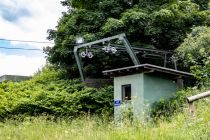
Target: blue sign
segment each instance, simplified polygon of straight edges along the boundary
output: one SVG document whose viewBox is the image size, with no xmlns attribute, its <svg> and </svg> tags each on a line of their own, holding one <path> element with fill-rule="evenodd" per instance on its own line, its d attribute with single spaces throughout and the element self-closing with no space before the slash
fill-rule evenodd
<svg viewBox="0 0 210 140">
<path fill-rule="evenodd" d="M 121 100 L 114 100 L 114 106 L 120 106 L 121 104 Z"/>
</svg>

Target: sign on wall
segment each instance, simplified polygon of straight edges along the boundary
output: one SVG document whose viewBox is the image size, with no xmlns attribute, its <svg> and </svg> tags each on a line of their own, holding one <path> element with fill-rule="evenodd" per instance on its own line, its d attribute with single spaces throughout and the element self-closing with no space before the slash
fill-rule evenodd
<svg viewBox="0 0 210 140">
<path fill-rule="evenodd" d="M 114 100 L 114 106 L 120 106 L 121 104 L 121 100 Z"/>
</svg>

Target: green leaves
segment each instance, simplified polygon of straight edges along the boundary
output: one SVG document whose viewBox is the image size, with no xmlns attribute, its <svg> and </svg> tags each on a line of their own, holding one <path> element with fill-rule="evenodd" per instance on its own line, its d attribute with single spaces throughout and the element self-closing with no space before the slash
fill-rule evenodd
<svg viewBox="0 0 210 140">
<path fill-rule="evenodd" d="M 3 119 L 7 117 L 11 117 L 13 115 L 25 115 L 34 116 L 43 114 L 47 114 L 55 116 L 61 116 L 66 117 L 75 116 L 84 113 L 100 113 L 105 111 L 112 115 L 113 111 L 113 87 L 107 87 L 100 89 L 88 88 L 82 85 L 82 84 L 78 79 L 72 80 L 63 80 L 62 71 L 51 68 L 45 68 L 44 70 L 32 78 L 31 80 L 19 83 L 15 83 L 9 82 L 0 84 L 0 119 Z"/>
<path fill-rule="evenodd" d="M 107 19 L 107 20 L 105 24 L 102 28 L 102 31 L 106 34 L 112 32 L 121 32 L 124 26 L 124 25 L 123 21 L 117 19 L 111 18 Z"/>
<path fill-rule="evenodd" d="M 129 5 L 126 1 L 122 0 L 64 0 L 63 5 L 68 7 L 69 9 L 60 19 L 56 30 L 49 30 L 49 34 L 48 39 L 55 41 L 55 46 L 51 49 L 46 49 L 46 53 L 48 56 L 48 61 L 53 64 L 69 71 L 69 74 L 71 78 L 79 77 L 78 71 L 76 67 L 73 50 L 77 34 L 83 36 L 86 42 L 89 42 L 111 36 L 121 33 L 125 33 L 131 43 L 137 45 L 141 45 L 141 47 L 151 46 L 151 48 L 154 48 L 166 50 L 174 50 L 183 42 L 186 37 L 187 33 L 191 32 L 193 26 L 210 25 L 209 11 L 201 8 L 202 5 L 206 5 L 206 2 L 194 0 L 195 1 L 178 0 L 133 0 L 133 5 Z M 120 68 L 124 62 L 122 58 L 127 58 L 127 54 L 121 54 L 120 57 L 110 57 L 111 60 L 117 59 L 118 63 L 112 63 L 106 62 L 107 55 L 97 51 L 92 61 L 83 59 L 85 71 L 90 72 L 94 67 L 98 67 L 97 72 L 91 74 L 85 73 L 89 76 L 102 77 L 101 71 L 110 68 Z M 130 61 L 124 66 L 133 65 Z M 106 63 L 106 65 L 101 65 L 101 63 Z M 89 65 L 95 65 L 93 66 L 87 66 Z"/>
<path fill-rule="evenodd" d="M 128 28 L 129 33 L 135 32 L 140 30 L 138 29 L 142 29 L 145 28 L 150 19 L 149 16 L 149 14 L 142 10 L 138 8 L 134 8 L 132 9 L 131 9 L 127 11 L 122 14 L 122 18 L 121 18 L 124 23 L 126 26 L 126 28 Z M 133 30 L 130 29 L 133 28 Z"/>
<path fill-rule="evenodd" d="M 209 0 L 193 0 L 191 1 L 196 3 L 200 6 L 200 10 L 207 10 L 209 7 L 208 3 L 209 5 Z"/>
<path fill-rule="evenodd" d="M 188 35 L 188 36 L 182 44 L 176 50 L 176 56 L 177 58 L 186 68 L 191 70 L 191 71 L 200 82 L 205 82 L 209 81 L 210 75 L 210 45 L 209 47 L 210 41 L 210 28 L 205 26 L 200 26 L 202 27 L 195 27 L 192 32 L 192 33 Z"/>
</svg>

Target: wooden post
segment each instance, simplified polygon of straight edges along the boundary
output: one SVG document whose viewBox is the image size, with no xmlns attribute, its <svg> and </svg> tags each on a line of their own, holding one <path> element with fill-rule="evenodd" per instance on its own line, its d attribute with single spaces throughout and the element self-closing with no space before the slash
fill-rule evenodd
<svg viewBox="0 0 210 140">
<path fill-rule="evenodd" d="M 184 86 L 184 80 L 180 78 L 178 78 L 177 81 L 177 87 L 179 88 L 183 88 Z"/>
<path fill-rule="evenodd" d="M 189 105 L 189 110 L 192 117 L 195 117 L 195 109 L 194 102 L 190 102 Z"/>
<path fill-rule="evenodd" d="M 206 92 L 199 94 L 189 97 L 187 97 L 187 100 L 189 104 L 189 108 L 191 116 L 194 117 L 195 115 L 195 110 L 194 101 L 204 98 L 209 97 L 210 95 L 210 91 L 209 91 L 207 92 Z"/>
</svg>

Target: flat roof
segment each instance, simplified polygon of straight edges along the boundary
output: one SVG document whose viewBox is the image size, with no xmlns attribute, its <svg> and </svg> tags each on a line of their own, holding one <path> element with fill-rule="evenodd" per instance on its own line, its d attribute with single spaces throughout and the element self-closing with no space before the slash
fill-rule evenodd
<svg viewBox="0 0 210 140">
<path fill-rule="evenodd" d="M 10 76 L 14 76 L 25 77 L 31 77 L 31 76 L 19 75 L 12 75 L 4 74 L 6 75 L 1 75 L 0 77 Z"/>
<path fill-rule="evenodd" d="M 156 72 L 163 73 L 175 76 L 186 77 L 193 77 L 193 74 L 186 72 L 181 71 L 169 68 L 167 68 L 163 67 L 150 64 L 140 64 L 142 65 L 138 65 L 127 67 L 117 69 L 107 70 L 106 70 L 102 72 L 105 75 L 114 76 L 118 77 L 116 76 L 123 76 L 132 74 L 137 73 L 152 73 Z"/>
<path fill-rule="evenodd" d="M 27 76 L 15 75 L 4 75 L 0 76 L 0 83 L 4 81 L 21 81 L 26 80 L 31 78 L 31 76 Z"/>
</svg>

